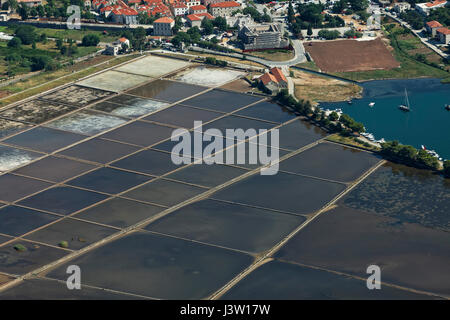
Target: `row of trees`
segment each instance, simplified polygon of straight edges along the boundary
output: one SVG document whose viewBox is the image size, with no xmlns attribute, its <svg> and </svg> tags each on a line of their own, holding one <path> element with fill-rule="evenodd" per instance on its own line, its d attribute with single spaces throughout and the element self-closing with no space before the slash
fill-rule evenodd
<svg viewBox="0 0 450 320">
<path fill-rule="evenodd" d="M 424 20 L 422 15 L 415 10 L 409 10 L 402 12 L 399 16 L 402 20 L 406 21 L 409 25 L 411 25 L 413 29 L 419 29 L 423 28 L 424 24 Z"/>
<path fill-rule="evenodd" d="M 434 170 L 439 169 L 439 162 L 437 158 L 429 154 L 424 150 L 418 150 L 412 146 L 408 145 L 403 145 L 396 141 L 390 141 L 382 144 L 381 145 L 382 148 L 380 152 L 385 156 L 393 160 L 402 162 L 411 166 L 434 169 Z"/>
<path fill-rule="evenodd" d="M 297 101 L 290 95 L 286 89 L 282 89 L 276 96 L 275 99 L 281 104 L 290 108 L 301 115 L 307 116 L 318 122 L 323 126 L 334 132 L 340 132 L 346 135 L 355 132 L 360 133 L 365 131 L 363 124 L 359 122 L 357 122 L 349 116 L 344 114 L 340 116 L 335 112 L 333 112 L 327 116 L 324 111 L 322 111 L 317 108 L 313 108 L 310 101 L 301 99 Z"/>
</svg>

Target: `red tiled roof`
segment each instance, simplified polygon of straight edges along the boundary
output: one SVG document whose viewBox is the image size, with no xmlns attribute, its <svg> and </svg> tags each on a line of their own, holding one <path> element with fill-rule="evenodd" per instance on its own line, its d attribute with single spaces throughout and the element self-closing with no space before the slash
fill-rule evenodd
<svg viewBox="0 0 450 320">
<path fill-rule="evenodd" d="M 164 17 L 160 18 L 154 21 L 154 23 L 170 23 L 174 22 L 174 20 L 168 17 Z"/>
<path fill-rule="evenodd" d="M 201 17 L 203 16 L 208 19 L 214 19 L 215 17 L 208 13 L 198 13 L 194 15 L 197 15 L 195 16 Z"/>
<path fill-rule="evenodd" d="M 194 5 L 196 6 L 191 6 L 190 9 L 194 11 L 206 10 L 207 8 L 203 5 Z"/>
<path fill-rule="evenodd" d="M 447 2 L 446 0 L 438 0 L 434 1 L 426 3 L 427 8 L 428 7 L 432 7 L 438 5 L 443 4 Z"/>
<path fill-rule="evenodd" d="M 189 14 L 191 15 L 187 15 L 187 19 L 189 19 L 191 21 L 198 21 L 203 20 L 195 14 Z"/>
<path fill-rule="evenodd" d="M 273 75 L 269 73 L 265 73 L 259 78 L 262 82 L 265 86 L 266 85 L 271 82 L 273 82 L 278 83 L 278 82 L 274 75 Z"/>
<path fill-rule="evenodd" d="M 219 3 L 211 4 L 210 7 L 212 8 L 222 8 L 239 7 L 240 5 L 240 4 L 234 1 L 228 1 Z"/>
<path fill-rule="evenodd" d="M 178 2 L 178 3 L 173 4 L 172 7 L 175 8 L 187 8 L 187 6 L 183 3 Z"/>
<path fill-rule="evenodd" d="M 437 32 L 447 35 L 450 35 L 450 29 L 446 28 L 440 28 L 436 30 L 438 31 Z"/>
<path fill-rule="evenodd" d="M 437 21 L 433 21 L 435 20 L 431 21 L 430 21 L 426 23 L 430 28 L 434 28 L 441 27 L 443 26 Z"/>
<path fill-rule="evenodd" d="M 281 70 L 281 69 L 275 67 L 271 69 L 270 70 L 270 71 L 275 77 L 277 81 L 277 82 L 282 81 L 288 82 L 282 71 Z"/>
</svg>

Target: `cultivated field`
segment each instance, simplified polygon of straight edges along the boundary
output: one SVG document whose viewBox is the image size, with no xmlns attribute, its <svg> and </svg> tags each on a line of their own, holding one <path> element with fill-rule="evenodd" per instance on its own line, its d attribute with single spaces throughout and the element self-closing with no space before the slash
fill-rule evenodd
<svg viewBox="0 0 450 320">
<path fill-rule="evenodd" d="M 306 51 L 310 54 L 317 65 L 322 71 L 329 72 L 337 72 L 364 71 L 382 69 L 392 69 L 400 66 L 399 62 L 397 62 L 381 39 L 369 41 L 344 40 L 320 42 L 315 42 L 311 45 L 308 43 L 305 44 Z"/>
</svg>

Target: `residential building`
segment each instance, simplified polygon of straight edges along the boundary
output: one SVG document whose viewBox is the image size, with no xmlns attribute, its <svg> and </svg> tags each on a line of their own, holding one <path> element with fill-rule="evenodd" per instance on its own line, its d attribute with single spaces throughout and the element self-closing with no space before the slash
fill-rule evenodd
<svg viewBox="0 0 450 320">
<path fill-rule="evenodd" d="M 217 3 L 209 5 L 210 12 L 214 17 L 218 17 L 219 16 L 223 17 L 230 16 L 232 12 L 233 12 L 239 9 L 241 5 L 237 2 L 233 1 L 226 1 L 224 2 Z"/>
<path fill-rule="evenodd" d="M 185 2 L 189 9 L 190 8 L 193 6 L 196 6 L 201 4 L 201 1 L 199 0 L 185 0 Z"/>
<path fill-rule="evenodd" d="M 244 51 L 248 51 L 265 49 L 286 48 L 290 46 L 288 40 L 282 38 L 282 30 L 278 23 L 269 23 L 259 24 L 253 23 L 255 24 L 246 24 L 240 27 L 239 32 L 239 37 L 243 43 Z"/>
<path fill-rule="evenodd" d="M 173 26 L 174 27 L 175 23 L 174 19 L 167 17 L 163 17 L 154 21 L 153 26 L 153 35 L 159 36 L 169 36 L 173 35 L 172 30 Z"/>
<path fill-rule="evenodd" d="M 128 49 L 130 47 L 130 43 L 128 39 L 124 37 L 123 37 L 119 39 L 110 44 L 107 44 L 107 45 L 104 51 L 104 54 L 109 55 L 117 55 L 120 51 L 120 50 L 124 48 L 124 46 L 125 44 Z"/>
<path fill-rule="evenodd" d="M 111 13 L 112 21 L 116 23 L 129 24 L 127 25 L 133 24 L 137 24 L 137 22 L 138 12 L 134 9 L 128 7 L 124 8 L 122 7 L 117 9 L 113 9 Z"/>
<path fill-rule="evenodd" d="M 446 44 L 450 44 L 450 29 L 446 28 L 440 28 L 436 30 L 436 33 L 441 43 Z"/>
<path fill-rule="evenodd" d="M 270 69 L 270 71 L 262 75 L 259 79 L 260 83 L 273 94 L 277 93 L 278 92 L 282 89 L 284 89 L 288 87 L 288 83 L 286 78 L 281 69 L 279 68 L 273 67 L 275 68 Z"/>
<path fill-rule="evenodd" d="M 177 2 L 171 5 L 171 7 L 172 11 L 174 16 L 183 16 L 188 13 L 188 9 L 189 9 L 185 3 L 181 2 Z"/>
<path fill-rule="evenodd" d="M 433 21 L 435 20 L 427 22 L 425 26 L 428 32 L 429 33 L 430 33 L 432 38 L 436 37 L 436 30 L 443 27 L 438 21 Z"/>
<path fill-rule="evenodd" d="M 215 4 L 227 1 L 225 0 L 201 0 L 201 3 L 205 6 L 207 7 L 211 5 L 211 4 Z"/>
<path fill-rule="evenodd" d="M 424 3 L 419 3 L 415 4 L 415 9 L 420 13 L 424 15 L 429 15 L 430 11 L 435 9 L 438 8 L 445 7 L 447 3 L 447 1 L 445 0 L 435 0 L 435 1 Z"/>
<path fill-rule="evenodd" d="M 208 13 L 201 13 L 199 14 L 191 14 L 186 17 L 188 22 L 191 27 L 195 27 L 196 26 L 200 28 L 202 20 L 206 18 L 207 19 L 213 20 L 214 18 L 215 17 Z"/>
<path fill-rule="evenodd" d="M 189 13 L 192 14 L 196 14 L 205 13 L 207 12 L 207 8 L 203 5 L 198 5 L 194 6 L 191 6 L 189 9 Z"/>
<path fill-rule="evenodd" d="M 399 14 L 403 12 L 411 9 L 411 5 L 407 2 L 397 2 L 399 3 L 395 3 L 394 8 L 395 12 L 399 13 Z"/>
</svg>

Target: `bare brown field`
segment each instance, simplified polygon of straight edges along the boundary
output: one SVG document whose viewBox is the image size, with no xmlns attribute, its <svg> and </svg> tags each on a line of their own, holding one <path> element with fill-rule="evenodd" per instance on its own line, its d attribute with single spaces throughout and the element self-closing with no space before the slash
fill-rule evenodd
<svg viewBox="0 0 450 320">
<path fill-rule="evenodd" d="M 399 62 L 395 60 L 391 53 L 381 39 L 367 41 L 343 40 L 319 42 L 315 42 L 310 45 L 306 42 L 305 46 L 306 50 L 313 58 L 316 64 L 322 71 L 329 72 L 340 72 L 363 71 L 382 69 L 392 69 L 400 66 Z"/>
</svg>

